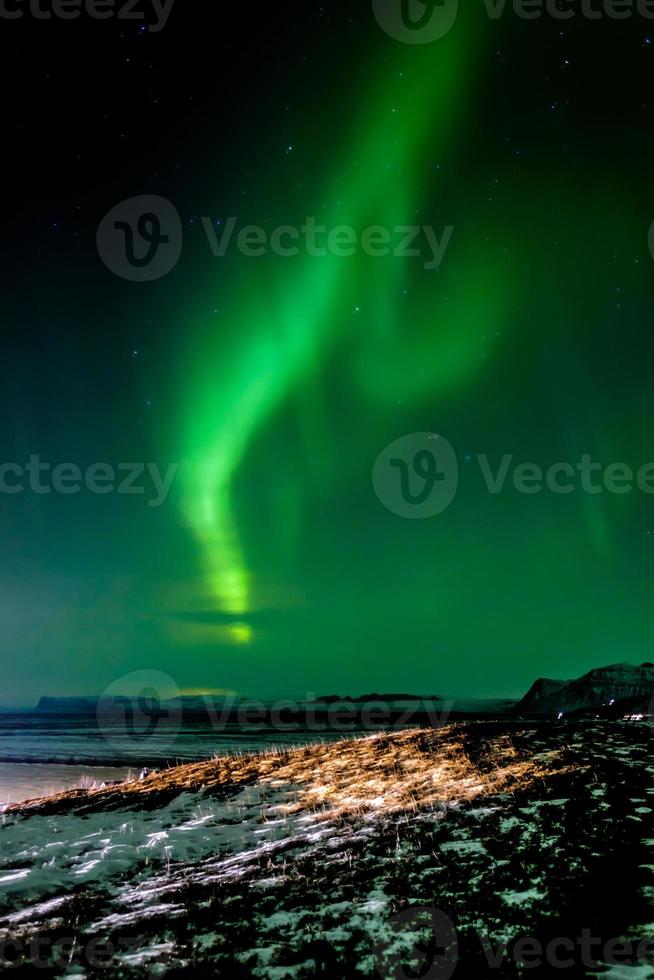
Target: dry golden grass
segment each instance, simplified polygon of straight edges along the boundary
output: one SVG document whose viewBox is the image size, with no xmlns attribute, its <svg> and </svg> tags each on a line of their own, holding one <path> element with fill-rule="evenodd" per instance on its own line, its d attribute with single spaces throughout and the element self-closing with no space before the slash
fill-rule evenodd
<svg viewBox="0 0 654 980">
<path fill-rule="evenodd" d="M 475 766 L 466 750 L 467 731 L 455 725 L 438 729 L 415 729 L 314 745 L 290 750 L 221 756 L 208 761 L 184 765 L 153 774 L 142 781 L 129 782 L 99 790 L 74 790 L 48 798 L 9 806 L 5 812 L 20 815 L 97 811 L 106 808 L 151 806 L 185 791 L 215 791 L 255 783 L 293 788 L 292 801 L 280 808 L 288 813 L 303 810 L 324 811 L 327 816 L 418 809 L 526 787 L 535 780 L 548 777 L 550 766 L 519 753 L 506 735 L 489 739 L 481 763 Z"/>
<path fill-rule="evenodd" d="M 341 743 L 323 748 L 318 753 L 290 758 L 265 779 L 274 785 L 293 784 L 298 788 L 297 802 L 288 805 L 288 810 L 325 808 L 331 814 L 365 813 L 372 811 L 383 813 L 429 807 L 439 804 L 472 799 L 477 796 L 509 790 L 518 786 L 526 787 L 532 780 L 548 776 L 549 770 L 528 759 L 521 759 L 508 737 L 499 738 L 490 743 L 485 772 L 473 764 L 465 749 L 464 739 L 451 728 L 425 731 L 410 731 Z"/>
</svg>

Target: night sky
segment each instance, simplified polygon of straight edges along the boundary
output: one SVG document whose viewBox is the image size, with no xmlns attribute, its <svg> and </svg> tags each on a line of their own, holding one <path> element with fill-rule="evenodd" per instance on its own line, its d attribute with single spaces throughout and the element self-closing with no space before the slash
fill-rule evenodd
<svg viewBox="0 0 654 980">
<path fill-rule="evenodd" d="M 654 263 L 647 244 L 654 211 L 652 140 L 654 121 L 654 20 L 521 20 L 508 10 L 497 22 L 468 0 L 449 34 L 432 44 L 407 45 L 385 34 L 367 2 L 230 5 L 177 0 L 165 29 L 153 33 L 141 21 L 0 21 L 3 93 L 2 326 L 0 462 L 24 465 L 32 454 L 51 464 L 150 462 L 180 467 L 164 504 L 148 506 L 148 495 L 0 493 L 2 703 L 30 704 L 42 695 L 97 694 L 133 670 L 164 670 L 183 691 L 225 690 L 268 695 L 394 690 L 477 696 L 519 696 L 537 675 L 570 677 L 607 662 L 653 660 L 654 496 L 644 493 L 518 493 L 510 481 L 499 495 L 487 492 L 477 456 L 486 455 L 495 472 L 504 454 L 546 468 L 555 462 L 641 465 L 654 460 L 652 409 Z M 318 256 L 212 256 L 202 219 L 208 215 L 218 235 L 230 215 L 244 225 L 300 227 L 310 215 L 327 227 L 416 224 L 455 228 L 439 269 L 424 269 L 424 257 Z M 427 520 L 404 519 L 385 507 L 372 486 L 373 464 L 389 443 L 413 432 L 440 433 L 457 451 L 460 487 L 449 509 Z M 184 244 L 174 271 L 154 282 L 129 282 L 108 270 L 95 247 L 98 224 L 119 201 L 154 194 L 172 201 L 182 219 Z"/>
</svg>

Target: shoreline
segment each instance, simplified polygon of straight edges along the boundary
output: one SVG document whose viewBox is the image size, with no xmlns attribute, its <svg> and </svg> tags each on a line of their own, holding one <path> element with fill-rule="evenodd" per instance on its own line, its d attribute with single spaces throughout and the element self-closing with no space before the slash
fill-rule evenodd
<svg viewBox="0 0 654 980">
<path fill-rule="evenodd" d="M 35 942 L 52 964 L 61 937 L 73 937 L 76 962 L 87 977 L 101 972 L 93 956 L 98 940 L 108 952 L 101 965 L 104 978 L 142 977 L 144 968 L 201 975 L 309 978 L 314 975 L 359 976 L 364 980 L 396 976 L 415 948 L 414 915 L 449 917 L 457 933 L 462 976 L 487 980 L 488 965 L 480 954 L 479 934 L 502 932 L 497 941 L 535 937 L 546 946 L 554 914 L 559 935 L 579 936 L 585 927 L 607 942 L 627 928 L 642 936 L 652 918 L 648 866 L 654 866 L 654 807 L 648 726 L 581 722 L 577 724 L 453 725 L 438 729 L 412 729 L 293 749 L 225 756 L 153 774 L 140 781 L 90 792 L 78 791 L 9 808 L 0 821 L 0 937 L 20 940 L 25 966 Z M 611 872 L 620 869 L 619 902 Z"/>
<path fill-rule="evenodd" d="M 8 806 L 28 802 L 33 799 L 48 797 L 70 790 L 99 787 L 103 782 L 124 781 L 139 774 L 133 766 L 112 766 L 101 763 L 97 765 L 79 764 L 28 762 L 12 762 L 5 763 L 0 762 L 0 812 L 4 812 Z"/>
</svg>

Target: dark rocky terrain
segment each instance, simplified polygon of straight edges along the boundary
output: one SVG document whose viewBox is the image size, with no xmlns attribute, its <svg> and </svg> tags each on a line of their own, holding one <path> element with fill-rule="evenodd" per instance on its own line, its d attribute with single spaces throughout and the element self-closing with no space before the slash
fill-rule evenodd
<svg viewBox="0 0 654 980">
<path fill-rule="evenodd" d="M 0 945 L 13 976 L 34 975 L 35 949 L 40 959 L 39 976 L 292 977 L 539 977 L 563 975 L 555 959 L 566 961 L 565 977 L 654 977 L 654 945 L 637 947 L 654 937 L 654 773 L 648 724 L 580 722 L 536 725 L 477 724 L 382 735 L 275 754 L 226 758 L 176 769 L 145 781 L 90 793 L 80 791 L 7 811 L 0 834 Z M 620 937 L 631 943 L 619 959 L 615 951 Z"/>
<path fill-rule="evenodd" d="M 515 708 L 516 713 L 532 717 L 543 716 L 547 717 L 594 712 L 611 708 L 613 715 L 617 716 L 626 711 L 649 714 L 654 693 L 654 664 L 644 663 L 637 667 L 626 662 L 593 669 L 579 678 L 568 681 L 543 678 L 536 680 L 528 692 L 518 703 Z"/>
</svg>

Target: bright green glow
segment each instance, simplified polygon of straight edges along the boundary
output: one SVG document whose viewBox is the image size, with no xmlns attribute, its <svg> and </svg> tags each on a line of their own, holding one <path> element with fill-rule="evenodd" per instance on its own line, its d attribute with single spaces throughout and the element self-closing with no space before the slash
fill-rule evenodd
<svg viewBox="0 0 654 980">
<path fill-rule="evenodd" d="M 363 398 L 374 403 L 399 384 L 408 395 L 440 394 L 470 378 L 480 366 L 480 348 L 491 345 L 505 311 L 507 290 L 498 269 L 472 262 L 467 276 L 452 281 L 423 269 L 420 259 L 321 256 L 277 259 L 265 273 L 250 258 L 249 280 L 238 297 L 233 314 L 237 341 L 226 356 L 205 326 L 195 330 L 199 341 L 191 371 L 183 432 L 186 473 L 182 505 L 185 517 L 202 547 L 210 590 L 219 610 L 240 620 L 255 608 L 253 587 L 232 510 L 232 482 L 254 436 L 300 382 L 307 381 L 347 327 L 351 332 L 353 319 L 345 314 L 348 298 L 365 297 L 365 310 L 354 322 L 366 367 L 355 373 Z M 363 122 L 356 125 L 343 161 L 324 198 L 329 204 L 316 220 L 329 228 L 346 223 L 359 230 L 373 223 L 388 227 L 413 223 L 425 181 L 423 158 L 427 136 L 444 146 L 454 133 L 474 45 L 472 36 L 461 31 L 447 45 L 413 52 L 407 70 L 384 82 L 366 103 Z M 409 316 L 401 295 L 403 284 L 412 282 L 420 303 Z M 246 624 L 225 628 L 236 643 L 251 638 Z"/>
<path fill-rule="evenodd" d="M 181 688 L 215 687 L 271 695 L 382 690 L 519 696 L 538 675 L 575 676 L 603 662 L 653 659 L 654 528 L 651 495 L 517 494 L 510 483 L 496 496 L 486 490 L 476 456 L 487 454 L 496 472 L 505 453 L 545 468 L 558 461 L 575 465 L 585 452 L 605 465 L 622 460 L 635 469 L 654 458 L 651 400 L 653 276 L 646 232 L 654 216 L 647 162 L 651 136 L 645 96 L 652 63 L 635 24 L 590 50 L 586 24 L 542 49 L 539 26 L 507 18 L 493 25 L 478 4 L 479 39 L 467 30 L 464 3 L 455 30 L 435 45 L 412 49 L 381 36 L 366 4 L 344 68 L 337 56 L 342 20 L 309 41 L 296 88 L 294 40 L 275 48 L 279 73 L 257 106 L 248 91 L 235 104 L 232 122 L 244 121 L 243 142 L 222 152 L 222 85 L 205 89 L 201 142 L 190 145 L 167 192 L 182 214 L 238 215 L 242 223 L 300 225 L 307 214 L 326 224 L 423 223 L 456 228 L 440 273 L 424 271 L 420 260 L 267 258 L 211 257 L 204 237 L 189 232 L 178 272 L 141 291 L 106 274 L 101 299 L 118 332 L 88 334 L 89 311 L 97 309 L 96 257 L 72 290 L 67 250 L 37 271 L 28 308 L 20 276 L 7 315 L 18 338 L 33 312 L 34 356 L 9 358 L 5 400 L 17 417 L 7 428 L 3 458 L 23 460 L 40 447 L 44 458 L 87 465 L 121 438 L 110 458 L 183 463 L 165 506 L 150 509 L 136 496 L 3 495 L 7 547 L 3 615 L 7 661 L 3 699 L 48 694 L 97 693 L 128 671 L 145 668 L 168 671 Z M 434 428 L 452 442 L 460 460 L 460 490 L 447 512 L 428 522 L 404 521 L 387 511 L 371 489 L 370 470 L 383 446 L 406 433 Z M 607 76 L 602 64 L 617 45 L 629 54 L 624 72 Z M 124 378 L 125 358 L 135 345 L 142 351 Z M 170 130 L 187 132 L 181 103 Z M 99 384 L 88 355 L 107 370 Z M 34 420 L 24 413 L 25 391 L 33 402 Z"/>
</svg>

